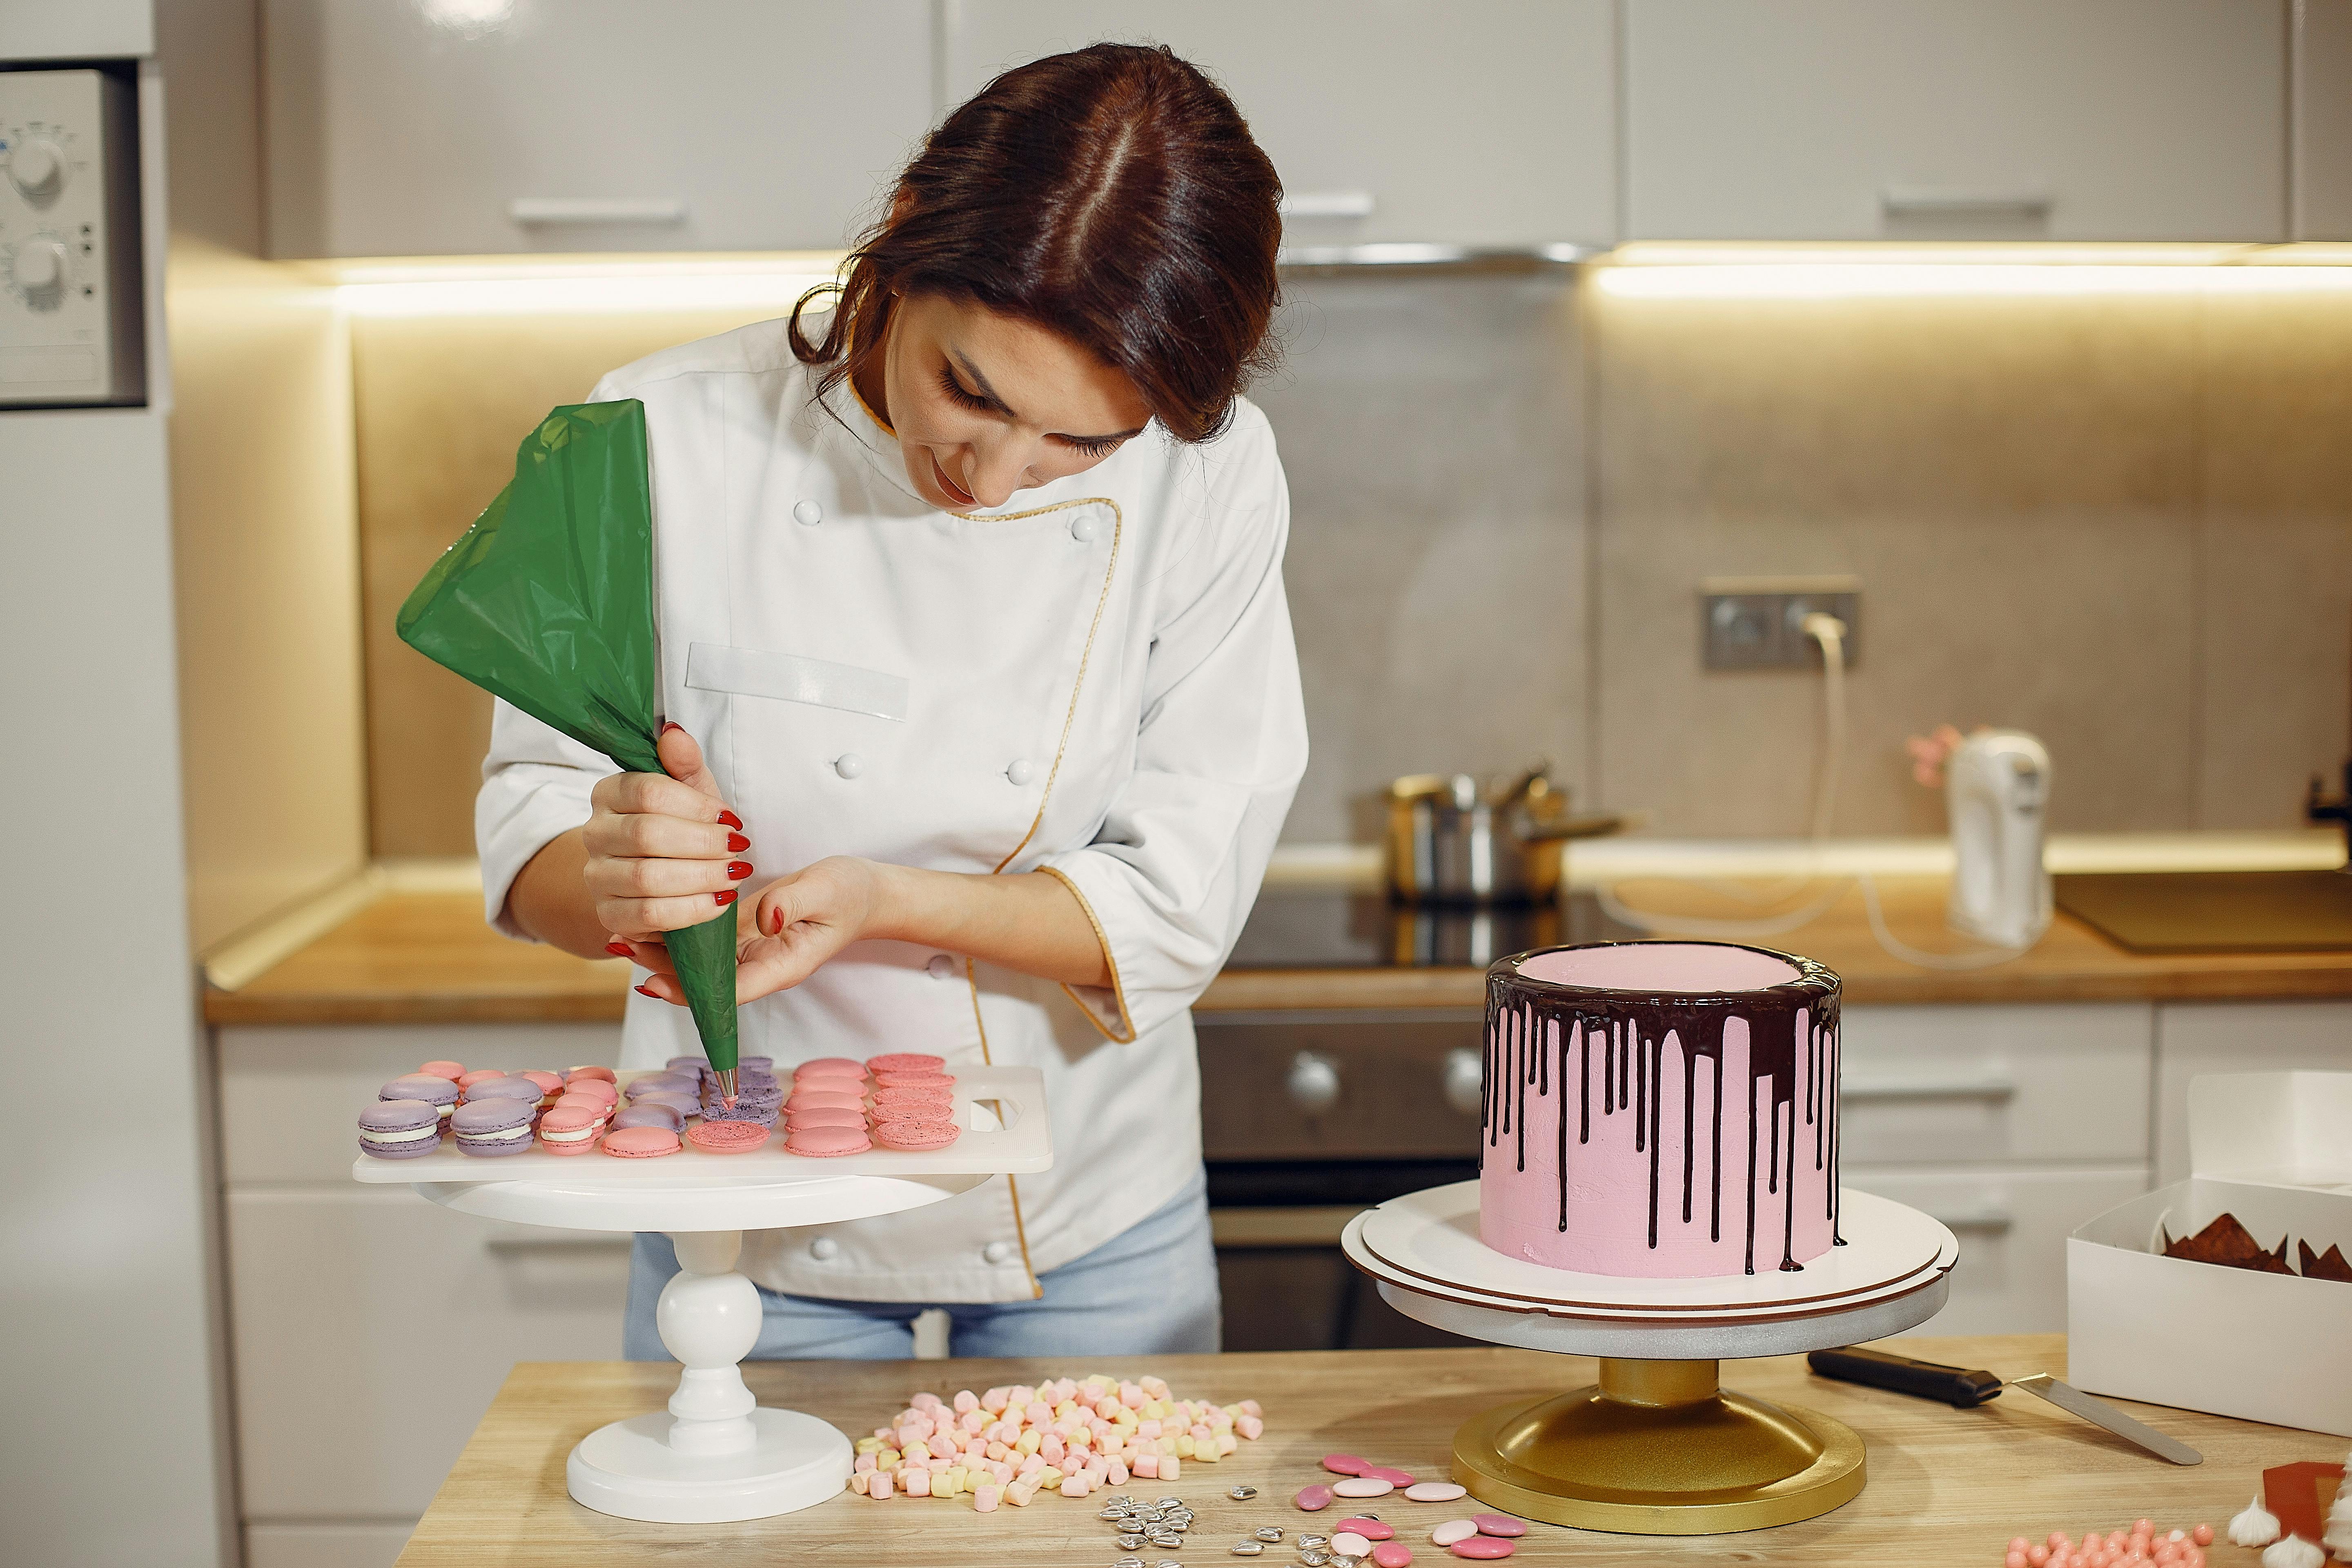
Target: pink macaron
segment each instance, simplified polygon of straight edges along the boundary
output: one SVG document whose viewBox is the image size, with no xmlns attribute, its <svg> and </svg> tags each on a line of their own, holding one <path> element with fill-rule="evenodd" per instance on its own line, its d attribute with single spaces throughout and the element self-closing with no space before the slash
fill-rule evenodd
<svg viewBox="0 0 2352 1568">
<path fill-rule="evenodd" d="M 546 1111 L 539 1120 L 538 1135 L 541 1146 L 547 1152 L 565 1155 L 585 1153 L 595 1146 L 597 1134 L 603 1125 L 603 1119 L 590 1107 L 561 1104 Z"/>
<path fill-rule="evenodd" d="M 768 1141 L 772 1130 L 756 1122 L 741 1121 L 698 1121 L 688 1130 L 688 1140 L 702 1152 L 720 1154 L 748 1152 L 758 1149 Z"/>
<path fill-rule="evenodd" d="M 455 1082 L 463 1078 L 467 1070 L 461 1063 L 446 1060 L 425 1062 L 417 1071 L 423 1075 L 437 1077 Z"/>
<path fill-rule="evenodd" d="M 609 1083 L 616 1082 L 616 1075 L 613 1068 L 595 1065 L 573 1066 L 566 1070 L 564 1077 L 567 1082 L 582 1079 L 595 1079 Z"/>
<path fill-rule="evenodd" d="M 866 1118 L 861 1111 L 839 1107 L 821 1106 L 788 1112 L 787 1117 L 792 1128 L 836 1127 L 863 1131 L 866 1126 Z"/>
<path fill-rule="evenodd" d="M 566 1081 L 563 1092 L 568 1096 L 581 1096 L 593 1099 L 609 1110 L 615 1106 L 619 1100 L 618 1090 L 610 1081 L 600 1079 L 583 1079 L 576 1078 Z"/>
<path fill-rule="evenodd" d="M 944 1058 L 934 1055 L 901 1052 L 882 1054 L 866 1059 L 864 1065 L 871 1072 L 938 1072 L 945 1068 Z"/>
<path fill-rule="evenodd" d="M 654 1158 L 677 1153 L 683 1146 L 677 1133 L 667 1129 L 648 1126 L 632 1126 L 615 1130 L 606 1134 L 600 1144 L 603 1152 L 620 1158 Z"/>
<path fill-rule="evenodd" d="M 867 1074 L 864 1065 L 854 1059 L 840 1057 L 813 1059 L 800 1064 L 793 1069 L 795 1079 L 815 1075 L 842 1076 L 862 1080 Z"/>
<path fill-rule="evenodd" d="M 862 1094 L 868 1086 L 868 1080 L 862 1076 L 855 1077 L 833 1071 L 797 1074 L 792 1083 L 792 1092 L 814 1091 L 817 1090 Z"/>
<path fill-rule="evenodd" d="M 877 1116 L 892 1113 L 909 1114 L 919 1112 L 947 1113 L 952 1110 L 953 1101 L 950 1093 L 942 1089 L 894 1088 L 877 1090 L 872 1100 Z"/>
<path fill-rule="evenodd" d="M 802 1128 L 795 1126 L 787 1138 L 785 1147 L 791 1153 L 817 1158 L 835 1157 L 865 1152 L 872 1146 L 864 1131 L 846 1128 L 824 1127 Z"/>
<path fill-rule="evenodd" d="M 862 1110 L 864 1107 L 863 1097 L 854 1093 L 819 1089 L 796 1089 L 785 1103 L 786 1111 L 791 1112 L 819 1109 L 838 1109 Z"/>
<path fill-rule="evenodd" d="M 461 1089 L 468 1089 L 477 1083 L 506 1076 L 500 1069 L 477 1069 L 463 1073 L 455 1079 Z"/>
<path fill-rule="evenodd" d="M 923 1087 L 951 1089 L 956 1081 L 953 1076 L 939 1071 L 883 1071 L 875 1074 L 874 1082 L 877 1088 L 908 1088 Z"/>
<path fill-rule="evenodd" d="M 874 1142 L 885 1148 L 908 1152 L 941 1149 L 952 1144 L 960 1135 L 960 1130 L 953 1121 L 942 1119 L 904 1120 L 878 1120 L 872 1133 Z"/>
</svg>

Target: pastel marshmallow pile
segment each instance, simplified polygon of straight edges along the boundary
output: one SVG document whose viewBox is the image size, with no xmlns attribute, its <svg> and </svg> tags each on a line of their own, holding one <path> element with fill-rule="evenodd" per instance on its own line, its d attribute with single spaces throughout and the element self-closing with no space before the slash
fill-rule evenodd
<svg viewBox="0 0 2352 1568">
<path fill-rule="evenodd" d="M 1254 1399 L 1228 1405 L 1174 1398 L 1166 1382 L 1151 1375 L 1128 1382 L 1097 1375 L 1087 1378 L 956 1393 L 950 1400 L 919 1392 L 888 1425 L 858 1440 L 849 1489 L 870 1499 L 970 1497 L 974 1512 L 994 1512 L 1001 1503 L 1024 1507 L 1042 1492 L 1081 1500 L 1099 1487 L 1126 1485 L 1131 1479 L 1175 1480 L 1186 1464 L 1216 1464 L 1264 1433 L 1263 1410 Z"/>
<path fill-rule="evenodd" d="M 2126 1565 L 2160 1564 L 2168 1568 L 2203 1568 L 2216 1532 L 2209 1523 L 2159 1532 L 2153 1521 L 2142 1517 L 2126 1529 L 2116 1529 L 2104 1535 L 2088 1531 L 2078 1543 L 2063 1531 L 2053 1531 L 2038 1542 L 2019 1535 L 2009 1542 L 2003 1555 L 2004 1568 L 2123 1568 Z"/>
</svg>

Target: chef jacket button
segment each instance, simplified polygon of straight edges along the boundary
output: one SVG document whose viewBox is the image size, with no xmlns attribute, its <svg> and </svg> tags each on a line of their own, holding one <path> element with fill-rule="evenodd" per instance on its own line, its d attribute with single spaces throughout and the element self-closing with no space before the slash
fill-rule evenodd
<svg viewBox="0 0 2352 1568">
<path fill-rule="evenodd" d="M 1034 773 L 1034 766 L 1029 759 L 1022 758 L 1013 761 L 1006 769 L 1006 776 L 1011 784 L 1016 786 L 1024 786 L 1032 781 Z"/>
<path fill-rule="evenodd" d="M 955 961 L 951 955 L 945 953 L 937 953 L 929 959 L 926 966 L 928 973 L 936 979 L 948 979 L 954 973 Z"/>
<path fill-rule="evenodd" d="M 1090 514 L 1082 513 L 1072 522 L 1070 531 L 1074 539 L 1082 543 L 1090 542 L 1096 535 L 1097 527 L 1095 518 Z"/>
<path fill-rule="evenodd" d="M 1011 1243 L 1002 1240 L 989 1242 L 982 1249 L 982 1256 L 985 1262 L 992 1266 L 1001 1265 L 1012 1258 L 1015 1250 Z"/>
<path fill-rule="evenodd" d="M 855 780 L 862 774 L 864 764 L 862 757 L 856 752 L 846 752 L 836 758 L 833 765 L 837 775 L 844 780 Z"/>
<path fill-rule="evenodd" d="M 804 526 L 814 527 L 821 524 L 824 519 L 824 510 L 820 503 L 813 500 L 803 499 L 796 503 L 793 510 L 793 516 L 797 522 Z"/>
<path fill-rule="evenodd" d="M 838 1255 L 840 1248 L 838 1241 L 832 1237 L 819 1237 L 812 1241 L 809 1247 L 810 1256 L 818 1262 L 830 1261 Z"/>
</svg>

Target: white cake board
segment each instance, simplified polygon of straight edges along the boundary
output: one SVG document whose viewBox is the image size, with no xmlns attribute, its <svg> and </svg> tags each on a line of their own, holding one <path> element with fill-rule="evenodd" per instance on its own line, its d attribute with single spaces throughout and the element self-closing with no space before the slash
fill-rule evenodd
<svg viewBox="0 0 2352 1568">
<path fill-rule="evenodd" d="M 1847 1242 L 1793 1271 L 1675 1279 L 1642 1279 L 1548 1268 L 1488 1249 L 1477 1238 L 1477 1183 L 1474 1180 L 1408 1194 L 1358 1215 L 1342 1233 L 1343 1251 L 1396 1310 L 1437 1328 L 1492 1342 L 1556 1352 L 1647 1360 L 1724 1360 L 1792 1353 L 1884 1337 L 1925 1321 L 1944 1305 L 1958 1243 L 1947 1227 L 1915 1209 L 1848 1188 L 1840 1193 L 1840 1228 Z"/>
<path fill-rule="evenodd" d="M 444 1149 L 408 1162 L 359 1157 L 353 1176 L 369 1184 L 406 1183 L 429 1200 L 462 1213 L 570 1229 L 668 1232 L 682 1267 L 661 1293 L 656 1320 L 663 1343 L 684 1367 L 666 1414 L 649 1413 L 602 1427 L 583 1439 L 567 1458 L 567 1489 L 575 1501 L 604 1514 L 660 1523 L 712 1523 L 772 1517 L 818 1504 L 844 1490 L 854 1462 L 851 1440 L 828 1424 L 801 1412 L 757 1407 L 739 1365 L 756 1342 L 763 1316 L 756 1286 L 737 1269 L 743 1230 L 818 1225 L 901 1212 L 949 1198 L 1002 1173 L 1043 1171 L 1053 1163 L 1041 1076 L 1034 1068 L 965 1068 L 958 1072 L 956 1113 L 966 1132 L 945 1151 L 885 1152 L 824 1160 L 787 1154 L 777 1141 L 752 1154 L 712 1155 L 693 1152 L 653 1160 L 532 1153 L 483 1158 Z"/>
</svg>

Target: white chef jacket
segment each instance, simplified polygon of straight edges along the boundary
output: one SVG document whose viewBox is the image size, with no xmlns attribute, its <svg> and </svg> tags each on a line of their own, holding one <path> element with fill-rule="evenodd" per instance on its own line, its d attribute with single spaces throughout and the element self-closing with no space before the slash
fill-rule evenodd
<svg viewBox="0 0 2352 1568">
<path fill-rule="evenodd" d="M 1007 1302 L 1037 1295 L 1036 1276 L 1084 1255 L 1163 1205 L 1199 1168 L 1199 1071 L 1188 1005 L 1221 967 L 1253 902 L 1307 755 L 1303 704 L 1281 571 L 1288 521 L 1287 489 L 1265 416 L 1244 401 L 1219 439 L 1187 447 L 1154 425 L 1094 468 L 969 515 L 938 511 L 908 488 L 898 446 L 845 384 L 821 400 L 773 321 L 656 353 L 604 379 L 591 396 L 645 403 L 651 459 L 660 689 L 665 715 L 689 730 L 751 841 L 743 909 L 768 880 L 835 853 L 961 873 L 1047 871 L 1073 889 L 1102 939 L 1113 975 L 1108 988 L 1070 988 L 917 944 L 871 940 L 851 945 L 801 984 L 740 1008 L 740 1049 L 778 1062 L 901 1050 L 1042 1069 L 1055 1163 L 903 1215 L 746 1237 L 743 1270 L 772 1289 L 839 1300 Z M 589 818 L 591 789 L 612 763 L 500 700 L 476 814 L 488 917 L 518 938 L 504 906 L 512 879 L 542 845 Z M 700 1048 L 687 1010 L 631 994 L 620 1065 L 646 1068 Z"/>
</svg>

